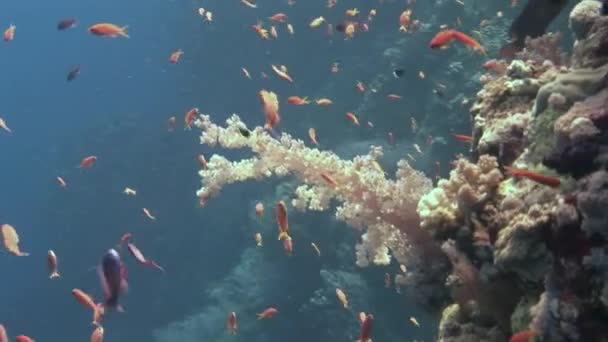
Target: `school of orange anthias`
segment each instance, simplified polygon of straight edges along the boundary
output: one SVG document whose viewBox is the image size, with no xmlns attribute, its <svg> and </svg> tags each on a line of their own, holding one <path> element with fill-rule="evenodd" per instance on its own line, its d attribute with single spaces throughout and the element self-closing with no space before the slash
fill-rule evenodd
<svg viewBox="0 0 608 342">
<path fill-rule="evenodd" d="M 97 270 L 105 296 L 103 300 L 97 300 L 77 287 L 71 290 L 74 299 L 81 303 L 92 315 L 92 333 L 90 338 L 91 342 L 101 342 L 104 337 L 103 316 L 111 311 L 123 311 L 119 298 L 127 288 L 127 273 L 119 252 L 126 249 L 140 265 L 152 267 L 164 273 L 163 267 L 145 256 L 132 240 L 132 233 L 126 233 L 118 239 L 117 245 L 105 254 Z M 374 18 L 382 8 L 380 0 L 377 8 L 367 8 L 364 13 L 358 8 L 345 8 L 343 22 L 330 23 L 322 16 L 310 19 L 307 30 L 321 30 L 325 26 L 328 35 L 342 35 L 345 40 L 356 39 L 357 35 L 368 31 L 374 22 Z M 444 49 L 453 44 L 460 44 L 483 56 L 486 52 L 483 46 L 470 34 L 442 25 L 428 44 L 430 49 Z M 296 29 L 289 21 L 288 13 L 276 13 L 251 26 L 253 39 L 279 39 L 278 29 L 283 27 L 289 35 L 295 35 Z M 261 101 L 266 130 L 272 133 L 280 125 L 279 104 L 280 100 L 275 92 L 261 88 L 258 94 Z M 279 201 L 274 209 L 279 232 L 278 239 L 289 256 L 294 251 L 288 221 L 288 210 L 285 202 Z M 394 13 L 395 30 L 404 34 L 415 34 L 423 19 L 418 19 L 410 8 L 415 0 L 408 0 L 401 13 Z M 92 35 L 108 38 L 128 39 L 127 26 L 104 22 L 88 25 L 88 32 Z M 5 249 L 14 256 L 27 257 L 29 253 L 21 250 L 19 236 L 15 227 L 7 223 L 1 229 Z M 358 342 L 371 342 L 374 314 L 360 312 L 359 317 L 360 332 Z M 525 170 L 510 168 L 509 172 L 549 186 L 559 186 L 559 179 L 546 176 Z M 293 95 L 286 98 L 286 103 L 296 106 L 310 105 L 329 106 L 333 104 L 332 99 L 326 98 L 310 99 L 305 96 Z M 53 250 L 48 250 L 47 257 L 49 277 L 53 282 L 61 278 L 59 257 Z M 269 66 L 276 76 L 290 83 L 296 82 L 286 65 L 273 65 Z M 199 108 L 193 108 L 184 115 L 183 122 L 184 130 L 190 130 L 200 115 Z M 103 162 L 103 156 L 83 156 L 78 167 L 84 170 L 95 166 L 96 162 Z M 226 328 L 229 334 L 237 334 L 238 326 L 236 312 L 227 312 Z M 179 64 L 180 59 L 187 51 L 177 49 L 157 58 L 168 58 L 169 64 Z M 17 27 L 11 23 L 2 35 L 7 44 L 19 37 Z M 348 297 L 345 290 L 336 287 L 337 304 L 349 309 Z M 67 18 L 58 23 L 57 30 L 76 29 L 76 18 Z M 269 307 L 258 313 L 258 319 L 269 319 L 280 313 L 277 308 Z M 214 13 L 204 8 L 199 8 L 196 13 L 207 23 L 214 23 Z M 339 184 L 331 175 L 323 173 L 321 176 L 330 188 L 337 188 Z M 319 145 L 317 133 L 314 127 L 310 127 L 307 133 L 313 146 Z M 373 91 L 364 82 L 359 81 L 351 86 L 359 92 Z M 59 186 L 69 192 L 69 180 L 53 174 Z M 354 125 L 361 125 L 357 113 L 347 112 L 344 116 Z M 10 123 L 0 117 L 0 127 L 8 136 L 12 133 Z M 67 80 L 72 81 L 78 77 L 81 69 L 77 66 L 68 71 Z M 470 144 L 472 137 L 466 134 L 453 134 L 453 139 Z M 175 132 L 178 125 L 174 115 L 168 118 L 168 131 Z M 337 0 L 328 0 L 322 11 L 337 10 Z M 341 70 L 338 62 L 329 63 L 327 72 L 337 73 Z M 156 220 L 154 212 L 144 207 L 140 212 L 150 220 Z M 7 330 L 0 323 L 0 342 L 8 342 Z M 259 7 L 254 1 L 240 0 L 241 4 L 253 10 Z M 264 205 L 258 202 L 254 209 L 258 217 L 264 216 Z M 260 248 L 264 243 L 260 232 L 254 234 L 254 242 Z M 201 169 L 207 169 L 207 161 L 202 154 L 197 156 Z M 19 335 L 14 338 L 19 342 L 35 341 L 31 336 Z M 124 196 L 137 196 L 137 190 L 127 187 L 123 191 Z M 246 79 L 252 80 L 252 73 L 243 66 L 240 71 Z M 402 98 L 402 94 L 385 94 L 388 100 L 397 101 Z M 323 253 L 313 241 L 311 246 L 319 258 Z M 415 316 L 408 319 L 413 326 L 420 326 Z M 287 0 L 290 8 L 297 8 L 296 0 Z M 385 280 L 386 286 L 390 286 L 391 280 L 387 272 Z M 424 71 L 418 71 L 419 79 L 425 79 Z M 240 133 L 246 137 L 250 132 L 244 128 Z M 207 198 L 200 197 L 200 203 L 203 207 Z M 262 79 L 273 76 L 260 72 Z M 381 171 L 380 165 L 374 161 L 374 167 Z M 389 132 L 389 142 L 395 138 Z M 373 123 L 368 121 L 367 126 L 373 128 Z M 519 2 L 513 1 L 512 6 L 517 6 Z M 405 265 L 400 267 L 405 273 Z M 397 69 L 395 77 L 400 76 Z M 412 125 L 415 130 L 415 120 Z M 416 151 L 421 149 L 416 145 Z"/>
</svg>

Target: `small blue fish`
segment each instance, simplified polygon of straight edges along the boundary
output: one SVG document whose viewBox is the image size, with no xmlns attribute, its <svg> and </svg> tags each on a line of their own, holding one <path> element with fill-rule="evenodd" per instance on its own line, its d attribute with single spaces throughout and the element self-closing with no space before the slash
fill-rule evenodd
<svg viewBox="0 0 608 342">
<path fill-rule="evenodd" d="M 74 18 L 68 18 L 61 20 L 57 25 L 57 29 L 60 30 L 64 30 L 72 28 L 76 26 L 76 19 Z"/>
<path fill-rule="evenodd" d="M 74 80 L 80 73 L 80 65 L 74 65 L 69 71 L 67 75 L 66 80 L 69 82 Z"/>
<path fill-rule="evenodd" d="M 119 253 L 114 249 L 109 249 L 104 256 L 98 270 L 99 277 L 106 297 L 105 306 L 111 308 L 115 309 L 120 312 L 124 311 L 122 307 L 118 302 L 120 295 L 126 291 L 127 287 L 127 275 L 126 268 L 122 262 Z"/>
</svg>

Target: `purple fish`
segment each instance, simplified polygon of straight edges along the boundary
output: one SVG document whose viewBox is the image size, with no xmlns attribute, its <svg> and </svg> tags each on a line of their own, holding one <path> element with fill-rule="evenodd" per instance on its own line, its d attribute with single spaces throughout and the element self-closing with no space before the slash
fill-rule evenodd
<svg viewBox="0 0 608 342">
<path fill-rule="evenodd" d="M 68 18 L 61 20 L 57 25 L 57 29 L 60 30 L 64 30 L 69 29 L 75 27 L 76 23 L 76 19 L 74 18 Z"/>
<path fill-rule="evenodd" d="M 124 311 L 120 304 L 118 302 L 119 296 L 127 290 L 127 271 L 121 260 L 119 253 L 114 249 L 109 249 L 104 256 L 98 271 L 106 299 L 105 304 L 106 307 L 113 308 L 119 311 Z"/>
<path fill-rule="evenodd" d="M 154 261 L 146 258 L 140 250 L 132 243 L 127 243 L 127 247 L 132 256 L 137 260 L 140 264 L 154 267 L 158 269 L 164 273 L 165 271 L 163 268 Z"/>
</svg>

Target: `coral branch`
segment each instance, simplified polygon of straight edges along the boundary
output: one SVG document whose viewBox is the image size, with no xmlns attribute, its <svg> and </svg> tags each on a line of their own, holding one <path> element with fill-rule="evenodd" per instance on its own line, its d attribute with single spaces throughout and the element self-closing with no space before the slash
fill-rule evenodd
<svg viewBox="0 0 608 342">
<path fill-rule="evenodd" d="M 343 160 L 333 153 L 306 147 L 302 141 L 293 138 L 286 133 L 275 139 L 262 128 L 258 126 L 247 135 L 241 133 L 247 128 L 236 114 L 228 119 L 224 128 L 211 122 L 209 116 L 202 115 L 195 123 L 202 130 L 201 143 L 213 146 L 218 144 L 222 147 L 231 149 L 248 148 L 256 155 L 251 158 L 235 162 L 231 162 L 221 156 L 213 155 L 208 162 L 208 168 L 199 172 L 203 180 L 203 186 L 196 194 L 204 201 L 216 194 L 227 184 L 253 179 L 258 180 L 275 175 L 281 177 L 291 174 L 304 184 L 296 189 L 296 198 L 291 202 L 294 207 L 301 210 L 327 210 L 333 198 L 342 204 L 335 210 L 337 218 L 358 229 L 368 228 L 357 248 L 358 265 L 365 266 L 371 262 L 384 265 L 390 262 L 389 249 L 401 264 L 411 260 L 413 246 L 426 252 L 432 250 L 439 253 L 439 248 L 433 242 L 429 233 L 419 228 L 419 220 L 416 209 L 420 197 L 431 189 L 431 181 L 421 173 L 411 168 L 404 159 L 399 162 L 395 180 L 387 179 L 382 171 L 373 164 L 382 154 L 381 147 L 371 146 L 369 154 L 356 157 L 352 160 Z"/>
</svg>

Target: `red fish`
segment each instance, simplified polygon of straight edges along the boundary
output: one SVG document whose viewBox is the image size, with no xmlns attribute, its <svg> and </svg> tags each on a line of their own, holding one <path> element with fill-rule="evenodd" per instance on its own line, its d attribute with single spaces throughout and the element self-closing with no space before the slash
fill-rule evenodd
<svg viewBox="0 0 608 342">
<path fill-rule="evenodd" d="M 359 338 L 356 342 L 371 342 L 371 333 L 373 324 L 374 316 L 370 314 L 368 314 L 363 322 L 361 323 L 360 328 L 360 334 Z"/>
<path fill-rule="evenodd" d="M 119 241 L 119 244 L 117 245 L 121 246 L 126 243 L 127 243 L 131 240 L 132 236 L 133 235 L 129 232 L 123 234 Z"/>
<path fill-rule="evenodd" d="M 288 97 L 288 103 L 295 105 L 303 105 L 311 103 L 309 102 L 308 97 L 302 97 L 304 98 L 297 96 L 292 96 Z"/>
<path fill-rule="evenodd" d="M 190 130 L 193 123 L 196 117 L 199 113 L 199 109 L 195 107 L 194 107 L 185 114 L 184 123 L 185 126 L 184 127 L 185 130 Z"/>
<path fill-rule="evenodd" d="M 260 319 L 265 319 L 270 318 L 277 314 L 279 312 L 276 308 L 270 307 L 269 307 L 262 312 L 257 314 L 259 320 Z"/>
<path fill-rule="evenodd" d="M 451 134 L 455 139 L 460 141 L 469 143 L 473 141 L 473 137 L 472 136 L 457 134 Z"/>
<path fill-rule="evenodd" d="M 286 18 L 287 20 L 287 15 L 283 13 L 277 13 L 272 16 L 268 18 L 274 21 L 281 22 L 285 22 Z"/>
<path fill-rule="evenodd" d="M 356 86 L 357 90 L 360 92 L 365 92 L 365 88 L 364 84 L 360 81 L 357 81 Z"/>
<path fill-rule="evenodd" d="M 4 41 L 9 42 L 13 40 L 15 35 L 16 27 L 15 25 L 11 24 L 4 32 L 3 37 Z"/>
<path fill-rule="evenodd" d="M 169 62 L 169 63 L 174 64 L 176 64 L 179 60 L 183 54 L 185 52 L 181 49 L 178 49 L 170 55 Z"/>
<path fill-rule="evenodd" d="M 338 185 L 332 177 L 325 173 L 321 173 L 321 177 L 333 188 L 336 188 Z"/>
<path fill-rule="evenodd" d="M 128 242 L 130 243 L 127 243 L 127 248 L 132 256 L 137 260 L 140 264 L 154 267 L 158 269 L 164 273 L 166 271 L 154 261 L 152 260 L 146 259 L 142 252 L 132 243 Z"/>
<path fill-rule="evenodd" d="M 561 183 L 560 179 L 556 177 L 547 176 L 542 174 L 523 169 L 518 169 L 510 167 L 505 167 L 505 170 L 509 172 L 512 176 L 518 176 L 527 178 L 537 183 L 545 185 L 552 187 L 558 187 Z"/>
<path fill-rule="evenodd" d="M 432 49 L 442 48 L 446 46 L 454 40 L 454 30 L 448 30 L 446 31 L 441 31 L 436 34 L 432 39 L 429 44 L 429 47 Z"/>
<path fill-rule="evenodd" d="M 97 156 L 93 155 L 83 158 L 79 166 L 79 168 L 86 168 L 92 166 L 93 163 L 97 160 Z"/>
<path fill-rule="evenodd" d="M 346 115 L 354 124 L 358 126 L 360 125 L 358 119 L 355 115 L 356 114 L 350 113 L 352 112 L 347 112 Z"/>
<path fill-rule="evenodd" d="M 18 342 L 35 342 L 32 338 L 24 335 L 18 335 L 20 336 L 16 336 L 15 341 Z"/>
<path fill-rule="evenodd" d="M 285 238 L 289 238 L 288 212 L 285 203 L 281 201 L 276 204 L 275 210 L 275 215 L 277 224 L 278 224 L 279 232 L 278 241 Z"/>
<path fill-rule="evenodd" d="M 510 337 L 509 342 L 530 342 L 536 334 L 534 331 L 530 330 L 525 330 L 516 333 Z"/>
<path fill-rule="evenodd" d="M 387 98 L 391 100 L 398 100 L 402 99 L 402 96 L 394 94 L 391 94 L 387 95 Z"/>
<path fill-rule="evenodd" d="M 434 36 L 428 46 L 433 49 L 439 48 L 443 48 L 450 44 L 454 39 L 484 54 L 486 53 L 484 48 L 475 40 L 471 37 L 461 32 L 451 29 L 452 30 L 440 31 Z"/>
<path fill-rule="evenodd" d="M 230 312 L 227 318 L 227 327 L 228 331 L 231 335 L 235 335 L 238 327 L 237 319 L 236 314 L 235 312 Z"/>
</svg>

